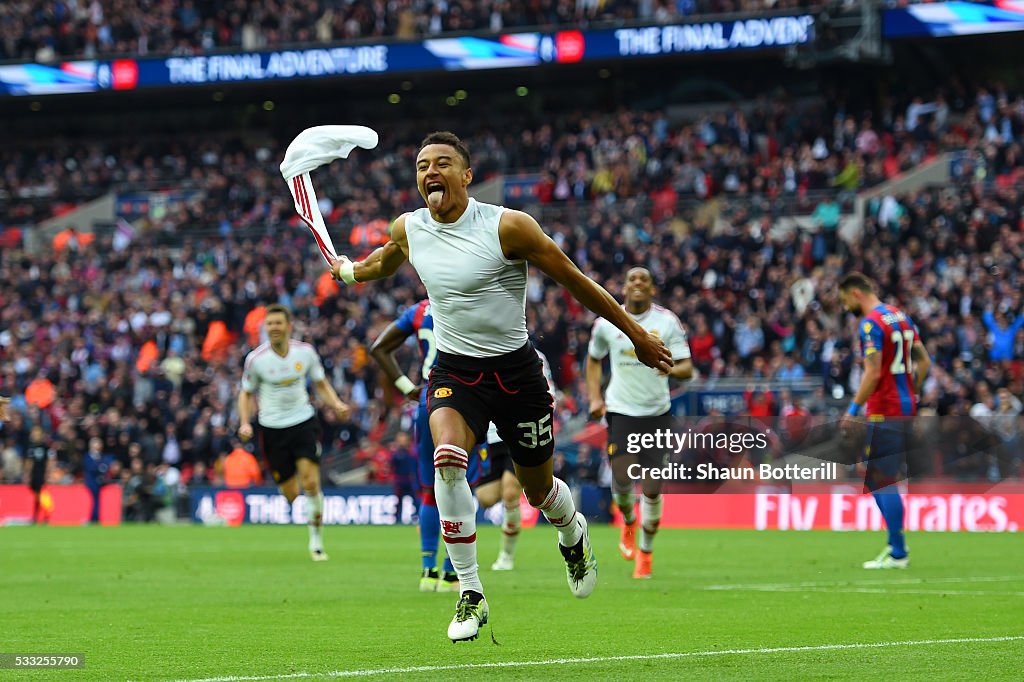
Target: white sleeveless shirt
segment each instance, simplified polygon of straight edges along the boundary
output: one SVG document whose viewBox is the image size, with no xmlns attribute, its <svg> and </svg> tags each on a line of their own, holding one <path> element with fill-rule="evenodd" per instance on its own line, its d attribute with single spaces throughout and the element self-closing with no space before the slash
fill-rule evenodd
<svg viewBox="0 0 1024 682">
<path fill-rule="evenodd" d="M 410 261 L 427 289 L 434 321 L 435 341 L 439 350 L 451 354 L 473 357 L 493 357 L 517 350 L 526 344 L 528 338 L 525 317 L 527 266 L 526 260 L 509 260 L 502 254 L 498 231 L 501 216 L 507 208 L 470 200 L 465 213 L 455 223 L 439 223 L 432 218 L 426 207 L 407 215 L 405 223 Z"/>
</svg>

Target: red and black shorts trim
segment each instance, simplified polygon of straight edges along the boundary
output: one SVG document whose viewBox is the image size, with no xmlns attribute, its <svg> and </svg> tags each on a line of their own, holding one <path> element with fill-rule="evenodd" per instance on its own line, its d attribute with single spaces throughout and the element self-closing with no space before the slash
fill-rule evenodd
<svg viewBox="0 0 1024 682">
<path fill-rule="evenodd" d="M 296 460 L 305 458 L 319 465 L 322 447 L 321 442 L 322 432 L 318 417 L 315 415 L 308 420 L 299 424 L 283 428 L 260 427 L 260 443 L 263 456 L 277 484 L 284 483 L 296 474 Z"/>
<path fill-rule="evenodd" d="M 523 347 L 510 353 L 490 358 L 474 358 L 439 352 L 437 363 L 431 372 L 427 394 L 427 406 L 430 413 L 443 407 L 453 408 L 462 416 L 474 434 L 476 443 L 484 443 L 489 423 L 493 421 L 501 438 L 508 446 L 511 459 L 521 466 L 539 466 L 551 458 L 554 449 L 553 428 L 553 402 L 539 356 L 528 341 Z"/>
</svg>

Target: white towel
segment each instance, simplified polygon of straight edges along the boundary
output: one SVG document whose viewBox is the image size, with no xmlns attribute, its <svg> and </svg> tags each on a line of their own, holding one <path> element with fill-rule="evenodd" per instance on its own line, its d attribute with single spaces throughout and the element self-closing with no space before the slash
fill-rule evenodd
<svg viewBox="0 0 1024 682">
<path fill-rule="evenodd" d="M 341 125 L 325 125 L 308 128 L 298 135 L 287 148 L 280 170 L 292 194 L 296 211 L 311 230 L 321 251 L 328 263 L 338 259 L 338 254 L 328 233 L 316 197 L 309 172 L 338 158 L 345 158 L 357 147 L 371 149 L 377 146 L 379 138 L 375 131 L 363 126 Z"/>
<path fill-rule="evenodd" d="M 288 147 L 280 169 L 285 180 L 290 182 L 296 176 L 309 172 L 338 158 L 345 158 L 357 147 L 372 149 L 377 146 L 379 139 L 378 134 L 368 127 L 349 125 L 324 125 L 306 129 L 296 137 Z"/>
</svg>

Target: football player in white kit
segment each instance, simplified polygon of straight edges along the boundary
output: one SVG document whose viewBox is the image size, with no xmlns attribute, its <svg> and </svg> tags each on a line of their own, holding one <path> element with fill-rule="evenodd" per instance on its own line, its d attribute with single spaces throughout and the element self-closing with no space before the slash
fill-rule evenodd
<svg viewBox="0 0 1024 682">
<path fill-rule="evenodd" d="M 291 314 L 282 304 L 268 306 L 264 324 L 269 340 L 249 353 L 246 357 L 238 400 L 239 427 L 238 435 L 245 442 L 253 436 L 252 418 L 255 412 L 254 398 L 258 395 L 258 403 L 261 449 L 280 491 L 291 504 L 298 496 L 300 488 L 305 492 L 309 521 L 309 552 L 314 561 L 326 560 L 322 539 L 322 521 L 323 499 L 320 483 L 321 428 L 307 389 L 307 378 L 312 381 L 318 396 L 343 420 L 349 411 L 327 379 L 318 355 L 312 345 L 291 338 L 292 330 Z"/>
<path fill-rule="evenodd" d="M 608 452 L 612 469 L 614 498 L 624 520 L 619 547 L 624 559 L 635 560 L 633 578 L 650 579 L 652 543 L 660 521 L 662 504 L 660 479 L 644 478 L 642 484 L 640 548 L 637 552 L 634 483 L 628 475 L 630 465 L 637 463 L 648 469 L 667 465 L 668 451 L 647 450 L 634 455 L 627 451 L 627 439 L 630 433 L 645 434 L 671 428 L 668 376 L 683 380 L 692 377 L 693 368 L 686 336 L 678 317 L 670 311 L 653 303 L 654 281 L 647 268 L 635 267 L 627 272 L 624 288 L 625 310 L 638 324 L 662 339 L 672 353 L 674 364 L 667 373 L 647 367 L 637 360 L 631 343 L 622 333 L 603 318 L 596 319 L 589 344 L 586 377 L 592 419 L 606 418 L 608 426 Z M 605 396 L 601 394 L 602 360 L 609 357 L 611 377 Z"/>
<path fill-rule="evenodd" d="M 416 159 L 417 187 L 427 206 L 397 218 L 392 225 L 391 240 L 358 263 L 343 256 L 332 263 L 332 275 L 349 284 L 392 276 L 407 258 L 416 270 L 431 300 L 439 358 L 428 382 L 429 423 L 435 446 L 435 493 L 444 539 L 461 584 L 461 595 L 447 633 L 452 641 L 474 640 L 489 614 L 477 566 L 475 504 L 465 476 L 469 451 L 484 440 L 489 422 L 494 422 L 503 441 L 509 445 L 516 472 L 528 500 L 555 526 L 571 592 L 580 599 L 589 596 L 596 583 L 596 563 L 589 540 L 585 518 L 577 513 L 567 485 L 552 476 L 553 433 L 552 428 L 553 406 L 538 356 L 528 339 L 525 316 L 527 268 L 531 263 L 563 286 L 581 303 L 619 327 L 633 342 L 639 361 L 667 372 L 672 368 L 672 356 L 663 343 L 634 321 L 604 289 L 584 275 L 528 214 L 471 200 L 467 189 L 473 178 L 467 147 L 451 132 L 433 132 L 424 139 Z"/>
</svg>

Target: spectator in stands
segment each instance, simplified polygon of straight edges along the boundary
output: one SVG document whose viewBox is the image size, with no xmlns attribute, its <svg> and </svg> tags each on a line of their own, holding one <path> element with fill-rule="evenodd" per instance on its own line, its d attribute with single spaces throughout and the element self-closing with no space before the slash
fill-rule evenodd
<svg viewBox="0 0 1024 682">
<path fill-rule="evenodd" d="M 742 324 L 737 326 L 734 338 L 735 347 L 746 366 L 750 365 L 755 354 L 759 353 L 764 349 L 765 339 L 760 320 L 757 316 L 751 314 L 746 317 Z"/>
<path fill-rule="evenodd" d="M 705 315 L 696 315 L 693 331 L 688 340 L 691 351 L 691 355 L 694 365 L 701 373 L 706 374 L 710 371 L 711 364 L 715 356 L 716 348 L 716 341 L 708 326 Z"/>
<path fill-rule="evenodd" d="M 808 435 L 813 422 L 809 411 L 804 405 L 804 401 L 799 398 L 794 398 L 790 389 L 784 389 L 780 392 L 779 403 L 779 429 L 783 444 L 787 448 L 794 448 L 802 443 Z"/>
<path fill-rule="evenodd" d="M 976 403 L 970 407 L 969 415 L 983 427 L 988 429 L 992 426 L 991 422 L 991 418 L 995 411 L 995 399 L 987 383 L 983 381 L 977 384 L 975 391 Z"/>
<path fill-rule="evenodd" d="M 989 352 L 989 359 L 995 361 L 1014 360 L 1014 343 L 1017 332 L 1024 328 L 1024 314 L 1015 316 L 1013 320 L 1008 319 L 1007 315 L 1002 310 L 998 310 L 994 313 L 990 310 L 986 310 L 983 314 L 983 321 L 991 336 L 991 344 Z"/>
<path fill-rule="evenodd" d="M 776 379 L 790 383 L 803 379 L 805 376 L 805 370 L 798 362 L 797 357 L 792 353 L 785 356 L 782 366 L 776 371 L 775 376 Z"/>
<path fill-rule="evenodd" d="M 128 478 L 123 489 L 123 515 L 125 521 L 135 521 L 150 522 L 153 517 L 153 482 L 146 473 L 144 464 L 140 458 L 136 457 L 131 460 Z"/>
<path fill-rule="evenodd" d="M 983 474 L 986 467 L 985 456 L 983 450 L 975 446 L 976 434 L 976 427 L 956 419 L 952 419 L 945 422 L 939 422 L 945 426 L 949 425 L 953 428 L 943 429 L 947 434 L 949 441 L 954 446 L 943 450 L 945 457 L 944 470 L 950 473 L 960 480 L 967 481 L 978 480 Z M 963 407 L 958 405 L 952 414 L 957 417 L 962 413 Z"/>
<path fill-rule="evenodd" d="M 577 485 L 583 485 L 587 484 L 594 485 L 598 484 L 600 472 L 600 461 L 591 446 L 582 443 L 577 452 L 575 467 L 575 472 L 571 477 Z"/>
<path fill-rule="evenodd" d="M 239 440 L 233 438 L 231 442 L 232 451 L 224 457 L 223 467 L 224 485 L 230 488 L 243 488 L 260 485 L 263 480 L 262 472 L 254 455 L 245 448 Z"/>
<path fill-rule="evenodd" d="M 195 462 L 190 473 L 187 484 L 189 487 L 204 486 L 210 485 L 211 481 L 210 481 L 206 463 L 201 460 Z"/>
<path fill-rule="evenodd" d="M 813 222 L 819 227 L 825 239 L 825 245 L 827 253 L 836 253 L 837 238 L 841 212 L 841 207 L 834 197 L 828 196 L 819 203 L 811 217 Z"/>
<path fill-rule="evenodd" d="M 553 456 L 553 475 L 573 487 L 575 482 L 575 473 L 566 458 L 563 452 L 556 450 Z M 589 446 L 584 445 L 580 449 L 581 452 L 583 448 L 589 449 Z"/>
<path fill-rule="evenodd" d="M 1024 473 L 1021 469 L 1024 459 L 1020 447 L 1022 434 L 1024 427 L 1021 416 L 1024 406 L 1021 401 L 1005 386 L 998 390 L 997 408 L 992 420 L 994 430 L 1002 442 L 1003 451 L 1002 458 L 1006 465 L 1006 475 L 1019 477 Z"/>
<path fill-rule="evenodd" d="M 393 473 L 391 467 L 391 453 L 377 440 L 368 436 L 360 439 L 360 446 L 355 456 L 357 463 L 367 466 L 367 481 L 374 483 L 392 483 Z"/>
<path fill-rule="evenodd" d="M 21 458 L 15 446 L 13 438 L 4 438 L 0 443 L 0 482 L 11 484 L 19 483 L 21 479 L 23 467 Z"/>
<path fill-rule="evenodd" d="M 762 387 L 758 387 L 752 384 L 748 386 L 744 393 L 744 398 L 747 408 L 746 414 L 753 417 L 770 417 L 776 415 L 776 407 L 774 397 L 771 391 L 766 390 Z"/>
<path fill-rule="evenodd" d="M 405 495 L 415 499 L 418 488 L 418 456 L 413 452 L 411 439 L 408 432 L 403 431 L 396 434 L 391 453 L 391 469 L 393 473 L 393 484 L 395 493 L 401 501 Z"/>
</svg>

